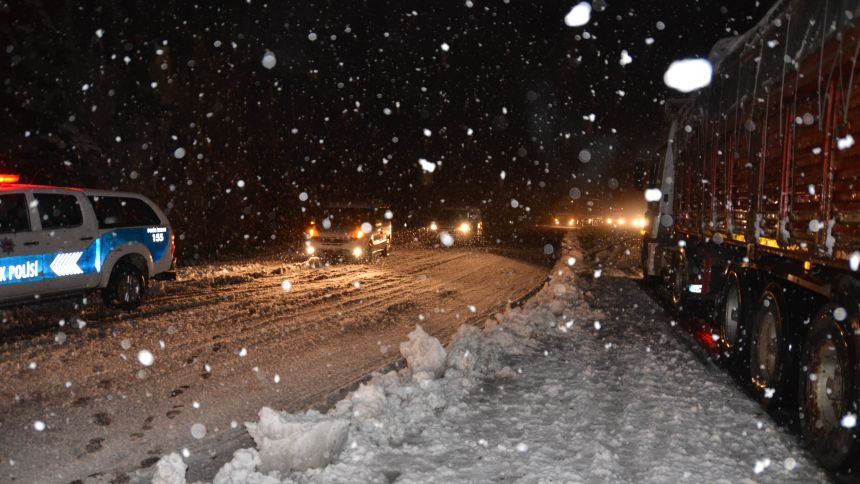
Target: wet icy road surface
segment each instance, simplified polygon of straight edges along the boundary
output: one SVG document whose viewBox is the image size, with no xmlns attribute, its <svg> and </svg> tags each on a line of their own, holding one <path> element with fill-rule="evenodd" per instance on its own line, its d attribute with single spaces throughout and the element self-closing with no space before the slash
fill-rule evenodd
<svg viewBox="0 0 860 484">
<path fill-rule="evenodd" d="M 522 306 L 497 316 L 498 323 L 483 330 L 462 328 L 440 363 L 430 343 L 412 344 L 406 349 L 414 365 L 399 371 L 376 376 L 327 414 L 286 415 L 261 410 L 255 449 L 244 450 L 215 476 L 215 482 L 389 482 L 412 483 L 488 482 L 735 483 L 827 482 L 831 479 L 800 447 L 796 437 L 780 427 L 721 370 L 638 282 L 636 237 L 602 233 L 566 238 L 566 248 L 546 285 Z M 349 426 L 342 450 L 295 427 L 310 421 L 330 429 L 343 422 Z M 289 467 L 309 456 L 336 455 L 327 466 L 303 471 Z M 159 463 L 177 479 L 169 482 L 184 484 L 182 459 L 176 454 Z M 303 442 L 302 448 L 290 447 L 291 442 Z"/>
<path fill-rule="evenodd" d="M 67 482 L 88 478 L 122 482 L 151 466 L 164 453 L 187 447 L 193 455 L 189 478 L 201 467 L 217 468 L 237 447 L 249 445 L 242 423 L 253 419 L 263 404 L 293 411 L 323 404 L 372 371 L 399 359 L 398 344 L 420 319 L 427 332 L 446 342 L 463 321 L 477 324 L 538 286 L 549 272 L 547 267 L 471 249 L 436 250 L 415 248 L 402 250 L 371 265 L 347 264 L 315 269 L 274 259 L 181 269 L 178 281 L 160 286 L 146 304 L 133 314 L 110 312 L 98 306 L 77 313 L 68 309 L 33 314 L 30 309 L 15 312 L 15 319 L 0 324 L 3 341 L 0 351 L 0 482 Z M 144 367 L 137 358 L 142 349 L 154 354 L 153 366 Z M 42 432 L 33 428 L 36 421 L 46 424 Z M 77 316 L 87 323 L 79 330 Z"/>
</svg>

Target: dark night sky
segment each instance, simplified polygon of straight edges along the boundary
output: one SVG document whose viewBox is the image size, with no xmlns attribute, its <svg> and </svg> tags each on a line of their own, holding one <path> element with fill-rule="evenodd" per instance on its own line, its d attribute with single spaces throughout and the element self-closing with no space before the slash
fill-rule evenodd
<svg viewBox="0 0 860 484">
<path fill-rule="evenodd" d="M 0 130 L 0 163 L 35 182 L 129 189 L 145 193 L 167 208 L 178 231 L 187 233 L 193 254 L 226 251 L 283 235 L 280 228 L 300 212 L 299 193 L 307 192 L 311 203 L 331 197 L 375 198 L 405 209 L 460 203 L 484 204 L 511 218 L 510 199 L 540 211 L 563 199 L 573 186 L 599 198 L 630 192 L 631 161 L 658 147 L 663 128 L 661 100 L 674 95 L 662 84 L 662 74 L 672 59 L 705 55 L 716 39 L 748 30 L 773 2 L 735 1 L 597 1 L 589 25 L 569 28 L 562 19 L 576 2 L 489 0 L 431 2 L 357 1 L 301 2 L 152 2 L 135 0 L 56 4 L 48 1 L 0 2 L 0 41 L 3 45 L 2 106 L 6 122 Z M 432 176 L 422 175 L 418 158 L 442 162 Z M 195 227 L 201 214 L 218 219 L 220 229 Z M 260 64 L 267 49 L 275 53 L 277 65 L 269 71 Z M 583 148 L 593 155 L 588 164 L 576 160 Z M 621 50 L 628 50 L 632 63 L 620 66 Z M 620 180 L 619 189 L 608 190 L 609 178 Z M 179 146 L 187 150 L 184 159 L 173 156 Z"/>
</svg>

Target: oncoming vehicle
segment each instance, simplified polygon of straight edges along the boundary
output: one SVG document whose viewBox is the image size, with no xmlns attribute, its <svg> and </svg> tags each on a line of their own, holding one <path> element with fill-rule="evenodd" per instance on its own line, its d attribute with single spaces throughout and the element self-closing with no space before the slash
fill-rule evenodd
<svg viewBox="0 0 860 484">
<path fill-rule="evenodd" d="M 16 175 L 0 175 L 0 305 L 24 303 L 101 289 L 103 300 L 107 305 L 128 310 L 134 309 L 143 301 L 149 279 L 172 279 L 174 238 L 168 219 L 156 205 L 144 196 L 132 193 L 20 184 Z"/>
<path fill-rule="evenodd" d="M 454 243 L 473 243 L 481 241 L 483 236 L 483 223 L 480 209 L 467 207 L 457 208 L 444 208 L 437 215 L 428 225 L 425 232 L 430 239 L 435 242 L 440 241 L 443 233 L 449 235 L 451 244 L 445 243 L 445 240 L 441 240 L 444 245 L 451 245 Z"/>
<path fill-rule="evenodd" d="M 387 256 L 391 252 L 392 234 L 391 211 L 386 209 L 357 204 L 330 204 L 320 209 L 318 216 L 311 220 L 306 230 L 305 253 L 311 257 L 336 257 L 342 260 L 371 261 L 376 254 Z"/>
</svg>

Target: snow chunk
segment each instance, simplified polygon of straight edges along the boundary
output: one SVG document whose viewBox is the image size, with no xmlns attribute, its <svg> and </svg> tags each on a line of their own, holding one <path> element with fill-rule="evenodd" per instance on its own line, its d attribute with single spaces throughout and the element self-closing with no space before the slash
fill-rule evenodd
<svg viewBox="0 0 860 484">
<path fill-rule="evenodd" d="M 347 439 L 349 422 L 343 420 L 326 417 L 313 410 L 307 412 L 303 415 L 292 415 L 278 412 L 268 407 L 264 407 L 259 411 L 259 423 L 246 423 L 246 428 L 260 450 L 259 455 L 261 463 L 259 469 L 263 472 L 279 471 L 283 472 L 300 471 L 327 466 L 339 456 Z"/>
<path fill-rule="evenodd" d="M 416 325 L 416 329 L 407 335 L 409 340 L 400 344 L 400 352 L 406 360 L 408 366 L 412 371 L 414 375 L 423 372 L 427 372 L 435 376 L 439 376 L 444 369 L 447 353 L 439 340 L 427 334 L 420 325 Z"/>
<path fill-rule="evenodd" d="M 256 470 L 262 463 L 259 453 L 256 449 L 248 448 L 250 449 L 240 449 L 234 452 L 232 460 L 224 465 L 215 476 L 213 480 L 213 484 L 245 484 L 249 483 L 260 484 L 279 484 L 281 481 L 275 477 L 260 474 Z"/>
<path fill-rule="evenodd" d="M 161 458 L 156 465 L 156 472 L 152 480 L 152 484 L 186 484 L 185 475 L 187 467 L 182 458 L 178 453 L 172 453 Z"/>
<path fill-rule="evenodd" d="M 625 66 L 631 63 L 632 63 L 633 59 L 629 54 L 627 50 L 622 50 L 620 58 L 619 63 L 621 66 Z"/>
<path fill-rule="evenodd" d="M 570 27 L 578 27 L 586 25 L 590 20 L 590 16 L 592 8 L 590 4 L 586 2 L 581 2 L 572 8 L 564 18 L 564 23 Z"/>
<path fill-rule="evenodd" d="M 707 59 L 693 58 L 673 61 L 664 75 L 664 83 L 669 87 L 684 93 L 688 93 L 706 86 L 710 84 L 713 73 L 713 69 L 711 64 Z"/>
</svg>

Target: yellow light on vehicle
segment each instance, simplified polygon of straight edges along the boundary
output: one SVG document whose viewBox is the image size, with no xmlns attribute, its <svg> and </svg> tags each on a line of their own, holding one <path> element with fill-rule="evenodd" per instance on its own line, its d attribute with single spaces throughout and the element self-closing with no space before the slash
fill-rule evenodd
<svg viewBox="0 0 860 484">
<path fill-rule="evenodd" d="M 471 230 L 471 226 L 468 222 L 464 222 L 459 225 L 458 229 L 460 232 L 465 234 L 470 232 Z"/>
<path fill-rule="evenodd" d="M 307 229 L 307 235 L 312 238 L 312 237 L 316 237 L 319 235 L 317 230 L 313 227 L 311 227 Z"/>
<path fill-rule="evenodd" d="M 359 229 L 358 228 L 354 234 L 354 235 L 356 239 L 360 239 L 364 237 L 365 236 L 365 232 L 363 230 Z"/>
<path fill-rule="evenodd" d="M 431 222 L 430 227 L 429 225 L 430 230 L 435 231 L 438 229 L 436 222 Z"/>
<path fill-rule="evenodd" d="M 361 248 L 357 247 L 353 249 L 352 253 L 355 258 L 359 258 L 362 256 L 363 252 L 363 251 Z"/>
<path fill-rule="evenodd" d="M 812 266 L 812 265 L 811 261 L 807 261 L 809 260 L 803 262 L 803 268 L 808 271 L 811 270 Z"/>
<path fill-rule="evenodd" d="M 644 235 L 643 236 L 648 232 L 645 229 L 642 229 L 639 231 L 640 235 Z"/>
</svg>

